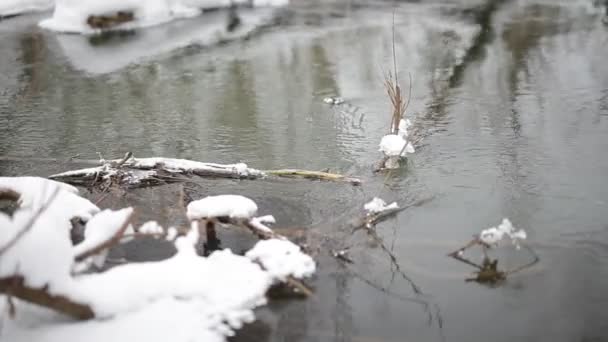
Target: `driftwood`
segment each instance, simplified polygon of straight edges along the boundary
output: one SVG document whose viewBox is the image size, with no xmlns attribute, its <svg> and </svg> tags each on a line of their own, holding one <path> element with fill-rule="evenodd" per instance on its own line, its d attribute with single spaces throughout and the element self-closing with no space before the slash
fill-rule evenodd
<svg viewBox="0 0 608 342">
<path fill-rule="evenodd" d="M 350 183 L 354 185 L 360 185 L 361 183 L 360 179 L 337 174 L 319 171 L 313 171 L 290 169 L 283 169 L 279 170 L 272 170 L 266 171 L 267 174 L 276 176 L 280 177 L 297 178 L 301 178 L 317 180 L 336 181 L 341 181 Z"/>
<path fill-rule="evenodd" d="M 133 158 L 131 153 L 127 153 L 124 158 L 106 161 L 102 159 L 95 163 L 102 165 L 97 167 L 74 170 L 52 175 L 49 178 L 61 181 L 75 185 L 86 186 L 100 189 L 104 191 L 115 185 L 126 187 L 141 187 L 159 185 L 188 180 L 185 176 L 194 175 L 202 177 L 233 178 L 238 179 L 260 179 L 272 177 L 302 178 L 316 180 L 347 182 L 354 185 L 362 184 L 360 179 L 328 172 L 288 169 L 263 171 L 248 167 L 246 164 L 223 164 L 199 162 L 189 160 L 165 158 Z M 90 163 L 90 160 L 71 160 L 75 162 L 81 162 Z"/>
</svg>

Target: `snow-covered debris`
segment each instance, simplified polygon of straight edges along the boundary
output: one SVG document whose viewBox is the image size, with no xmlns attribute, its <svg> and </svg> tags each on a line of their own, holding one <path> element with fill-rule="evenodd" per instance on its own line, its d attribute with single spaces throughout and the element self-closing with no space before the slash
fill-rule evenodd
<svg viewBox="0 0 608 342">
<path fill-rule="evenodd" d="M 399 134 L 389 134 L 384 136 L 381 140 L 379 147 L 379 151 L 383 152 L 387 158 L 384 163 L 384 167 L 390 169 L 394 169 L 399 167 L 399 159 L 404 156 L 408 153 L 414 153 L 415 150 L 412 144 L 406 140 L 407 132 L 406 130 L 402 132 L 400 130 Z M 404 128 L 407 124 L 404 122 Z"/>
<path fill-rule="evenodd" d="M 75 246 L 73 250 L 75 258 L 106 243 L 116 236 L 121 235 L 121 230 L 126 230 L 128 222 L 133 213 L 133 208 L 127 208 L 115 211 L 107 209 L 100 212 L 87 222 L 85 229 L 85 238 L 82 242 Z"/>
<path fill-rule="evenodd" d="M 159 225 L 156 221 L 149 221 L 145 223 L 138 229 L 139 234 L 140 233 L 145 234 L 162 234 L 165 232 L 164 231 L 163 227 Z"/>
<path fill-rule="evenodd" d="M 73 248 L 63 217 L 46 211 L 32 220 L 36 212 L 32 206 L 17 209 L 12 218 L 0 212 L 0 246 L 5 246 L 32 221 L 31 227 L 2 255 L 0 263 L 0 279 L 23 278 L 23 285 L 32 291 L 44 291 L 43 295 L 60 296 L 71 302 L 88 308 L 97 320 L 75 322 L 57 318 L 58 314 L 48 309 L 38 311 L 16 299 L 17 319 L 3 321 L 2 340 L 17 342 L 26 341 L 54 342 L 72 340 L 74 336 L 85 336 L 84 341 L 130 341 L 141 338 L 151 342 L 170 340 L 176 342 L 223 342 L 245 323 L 252 322 L 255 318 L 252 310 L 266 302 L 265 293 L 273 283 L 291 276 L 298 278 L 312 275 L 315 269 L 314 261 L 288 240 L 271 240 L 259 242 L 246 256 L 235 255 L 228 249 L 214 252 L 208 258 L 197 255 L 195 245 L 199 243 L 198 222 L 193 220 L 191 230 L 184 236 L 177 237 L 174 243 L 178 252 L 172 257 L 163 261 L 128 264 L 114 267 L 102 273 L 74 275 L 73 270 L 85 270 L 88 265 L 104 258 L 106 250 L 77 263 L 74 257 L 90 251 L 97 251 L 99 246 L 121 233 L 121 229 L 134 230 L 127 225 L 133 209 L 105 210 L 93 216 L 87 223 L 83 242 Z M 207 197 L 209 206 L 192 206 L 204 217 L 216 215 L 251 219 L 257 209 L 254 202 L 242 196 Z M 147 223 L 138 231 L 156 232 L 164 230 L 155 223 Z M 274 222 L 272 215 L 254 219 L 261 224 Z M 168 235 L 174 238 L 177 234 L 176 228 L 169 228 Z M 6 301 L 0 296 L 0 311 Z M 65 191 L 77 197 L 76 193 Z"/>
<path fill-rule="evenodd" d="M 187 209 L 187 215 L 190 220 L 198 220 L 207 218 L 222 217 L 227 217 L 239 219 L 251 219 L 256 213 L 258 208 L 254 201 L 246 197 L 238 195 L 219 195 L 217 196 L 209 196 L 199 200 L 194 201 L 188 204 Z"/>
<path fill-rule="evenodd" d="M 344 103 L 345 102 L 343 98 L 339 97 L 325 97 L 323 101 L 324 103 L 332 105 L 339 105 Z"/>
<path fill-rule="evenodd" d="M 519 247 L 519 241 L 527 239 L 527 234 L 523 229 L 517 230 L 516 229 L 507 218 L 504 218 L 501 224 L 497 227 L 491 227 L 482 231 L 479 235 L 480 241 L 490 246 L 496 246 L 502 239 L 507 237 L 511 239 L 512 243 L 517 247 Z"/>
<path fill-rule="evenodd" d="M 395 202 L 390 203 L 392 204 L 387 205 L 385 201 L 383 199 L 376 197 L 375 196 L 372 200 L 364 205 L 364 209 L 369 213 L 367 214 L 373 214 L 381 212 L 392 209 L 397 209 L 399 208 L 397 203 Z"/>
<path fill-rule="evenodd" d="M 206 9 L 226 8 L 233 4 L 249 4 L 249 0 L 130 0 L 56 0 L 55 9 L 53 16 L 40 22 L 40 26 L 47 29 L 61 32 L 89 34 L 99 32 L 100 28 L 107 29 L 117 29 L 126 30 L 157 25 L 177 19 L 198 16 Z M 286 0 L 254 0 L 250 3 L 255 7 L 266 6 L 285 6 Z M 98 23 L 92 23 L 91 16 L 106 17 Z"/>
<path fill-rule="evenodd" d="M 379 151 L 383 152 L 386 156 L 390 157 L 399 156 L 403 156 L 407 153 L 415 153 L 415 150 L 411 143 L 407 142 L 402 136 L 393 134 L 389 134 L 384 136 L 381 141 L 379 147 Z"/>
<path fill-rule="evenodd" d="M 309 277 L 314 273 L 316 266 L 314 261 L 309 255 L 305 254 L 301 251 L 300 247 L 287 240 L 279 239 L 269 239 L 258 242 L 251 250 L 246 253 L 246 257 L 261 264 L 266 271 L 276 280 L 284 281 L 287 277 L 291 276 L 297 278 Z"/>
<path fill-rule="evenodd" d="M 0 17 L 5 16 L 10 16 L 24 13 L 49 10 L 53 8 L 54 0 L 2 0 L 0 3 Z"/>
<path fill-rule="evenodd" d="M 129 167 L 143 169 L 164 168 L 170 171 L 179 172 L 191 172 L 196 174 L 207 175 L 205 174 L 214 175 L 220 174 L 233 175 L 243 177 L 258 177 L 263 175 L 262 171 L 250 168 L 245 163 L 227 164 L 207 163 L 183 159 L 165 158 L 160 158 L 154 157 L 152 158 L 133 158 L 128 160 L 124 165 Z M 112 162 L 117 162 L 120 160 L 116 160 Z"/>
<path fill-rule="evenodd" d="M 268 224 L 272 224 L 276 223 L 274 216 L 270 215 L 264 215 L 266 216 L 256 217 L 252 218 L 249 222 L 254 228 L 264 233 L 272 234 L 273 233 L 272 229 L 265 225 Z"/>
</svg>

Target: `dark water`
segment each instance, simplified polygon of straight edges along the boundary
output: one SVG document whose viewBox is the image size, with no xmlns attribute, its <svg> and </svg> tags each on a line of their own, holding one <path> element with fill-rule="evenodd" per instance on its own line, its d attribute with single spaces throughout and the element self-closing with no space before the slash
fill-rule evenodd
<svg viewBox="0 0 608 342">
<path fill-rule="evenodd" d="M 395 39 L 400 80 L 406 85 L 409 72 L 413 80 L 411 105 L 408 110 L 424 140 L 403 171 L 375 176 L 371 170 L 381 156 L 376 145 L 388 129 L 389 107 L 382 85 L 382 73 L 391 67 L 392 8 L 388 2 L 357 4 L 345 2 L 300 3 L 281 15 L 283 23 L 247 40 L 210 47 L 189 44 L 195 38 L 208 37 L 210 22 L 221 22 L 220 15 L 207 22 L 186 21 L 94 43 L 80 36 L 58 36 L 35 27 L 38 17 L 26 16 L 0 22 L 0 156 L 24 157 L 24 161 L 0 161 L 0 175 L 46 175 L 76 166 L 69 163 L 38 163 L 32 158 L 97 158 L 96 151 L 115 158 L 128 150 L 139 156 L 167 156 L 217 162 L 243 162 L 260 169 L 292 168 L 326 169 L 359 176 L 365 181 L 361 188 L 332 182 L 195 180 L 190 186 L 196 194 L 241 193 L 257 200 L 263 213 L 274 213 L 280 226 L 305 229 L 309 242 L 324 249 L 350 247 L 353 264 L 344 266 L 325 253 L 318 253 L 319 273 L 313 282 L 315 297 L 305 301 L 283 301 L 259 311 L 259 321 L 243 330 L 236 340 L 277 341 L 599 341 L 608 340 L 608 200 L 608 63 L 608 27 L 602 21 L 605 9 L 589 1 L 468 1 L 404 3 L 396 8 Z M 482 229 L 499 223 L 504 216 L 529 232 L 529 243 L 542 259 L 538 265 L 509 279 L 499 288 L 463 282 L 473 270 L 445 256 Z M 361 215 L 363 204 L 375 195 L 404 204 L 423 199 L 431 199 L 377 226 L 377 233 L 396 258 L 399 269 L 390 261 L 389 254 L 362 231 L 352 233 L 348 223 Z M 161 189 L 141 189 L 114 200 L 109 206 L 137 205 L 140 220 L 155 218 L 166 224 L 183 221 L 174 186 Z M 161 257 L 167 248 L 143 243 L 119 252 L 130 261 Z M 525 260 L 525 253 L 506 248 L 497 253 L 504 267 L 513 267 Z M 235 231 L 223 234 L 224 244 L 238 251 L 252 242 Z M 324 96 L 344 96 L 347 104 L 333 108 L 322 103 Z M 425 294 L 417 297 L 400 271 L 414 280 Z"/>
</svg>

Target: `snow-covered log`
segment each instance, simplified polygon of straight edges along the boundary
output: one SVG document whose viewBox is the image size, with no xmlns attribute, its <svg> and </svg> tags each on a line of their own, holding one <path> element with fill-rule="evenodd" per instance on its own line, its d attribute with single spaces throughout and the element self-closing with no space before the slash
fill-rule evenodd
<svg viewBox="0 0 608 342">
<path fill-rule="evenodd" d="M 114 184 L 130 187 L 149 186 L 184 180 L 180 175 L 196 175 L 202 177 L 209 177 L 247 179 L 255 179 L 266 178 L 270 176 L 330 181 L 346 182 L 356 185 L 362 184 L 360 179 L 333 173 L 292 169 L 270 170 L 264 171 L 248 167 L 246 163 L 224 164 L 201 162 L 183 159 L 154 157 L 150 158 L 132 158 L 128 152 L 124 159 L 108 160 L 101 160 L 102 166 L 74 170 L 52 175 L 48 178 L 67 182 L 75 185 L 92 186 L 99 186 L 104 189 Z"/>
</svg>

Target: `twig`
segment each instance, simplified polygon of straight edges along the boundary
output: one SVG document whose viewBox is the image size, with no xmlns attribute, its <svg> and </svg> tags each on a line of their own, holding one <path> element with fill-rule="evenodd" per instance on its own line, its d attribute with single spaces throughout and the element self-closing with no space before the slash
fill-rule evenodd
<svg viewBox="0 0 608 342">
<path fill-rule="evenodd" d="M 521 246 L 531 253 L 533 257 L 532 261 L 528 263 L 511 270 L 505 271 L 505 275 L 511 275 L 531 267 L 538 263 L 540 261 L 540 257 L 536 254 L 532 248 L 527 245 L 523 244 L 521 244 Z"/>
<path fill-rule="evenodd" d="M 306 286 L 303 282 L 291 276 L 287 276 L 287 284 L 295 288 L 302 293 L 307 297 L 312 297 L 313 295 L 313 291 Z"/>
<path fill-rule="evenodd" d="M 88 305 L 81 303 L 75 302 L 68 298 L 61 295 L 54 295 L 49 293 L 47 287 L 37 288 L 33 288 L 26 286 L 23 276 L 13 276 L 6 278 L 0 278 L 0 293 L 10 293 L 10 295 L 28 302 L 52 309 L 78 319 L 90 319 L 94 317 L 94 312 Z"/>
<path fill-rule="evenodd" d="M 77 261 L 82 261 L 89 257 L 99 253 L 104 250 L 109 248 L 120 242 L 121 239 L 131 220 L 133 213 L 131 213 L 123 223 L 120 229 L 118 229 L 116 233 L 108 239 L 88 250 L 86 250 L 75 256 L 74 259 Z"/>
</svg>

